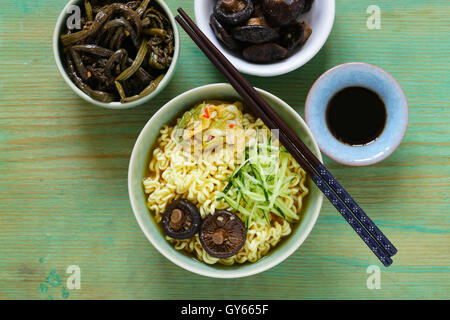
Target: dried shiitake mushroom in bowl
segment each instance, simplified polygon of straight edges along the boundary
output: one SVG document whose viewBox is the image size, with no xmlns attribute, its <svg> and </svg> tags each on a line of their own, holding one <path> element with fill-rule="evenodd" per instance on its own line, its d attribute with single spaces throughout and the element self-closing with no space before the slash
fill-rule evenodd
<svg viewBox="0 0 450 320">
<path fill-rule="evenodd" d="M 249 0 L 216 0 L 210 23 L 216 36 L 227 49 L 241 51 L 244 58 L 252 62 L 261 63 L 270 63 L 287 57 L 292 54 L 307 41 L 312 31 L 305 21 L 300 21 L 300 15 L 309 11 L 314 0 L 265 0 L 261 1 Z M 255 44 L 263 44 L 260 46 L 252 46 Z M 216 25 L 220 21 L 220 28 Z M 230 42 L 230 38 L 236 40 Z"/>
<path fill-rule="evenodd" d="M 335 0 L 195 0 L 195 10 L 196 22 L 200 28 L 208 37 L 236 67 L 241 72 L 254 75 L 265 76 L 271 76 L 283 74 L 296 69 L 310 60 L 322 47 L 331 31 L 334 20 Z"/>
</svg>

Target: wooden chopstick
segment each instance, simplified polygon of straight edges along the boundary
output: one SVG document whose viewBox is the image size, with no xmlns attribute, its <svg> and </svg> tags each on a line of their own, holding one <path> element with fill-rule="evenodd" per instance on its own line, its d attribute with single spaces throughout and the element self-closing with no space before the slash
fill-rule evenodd
<svg viewBox="0 0 450 320">
<path fill-rule="evenodd" d="M 306 154 L 314 155 L 298 138 L 265 101 L 220 52 L 199 29 L 181 8 L 178 10 L 186 22 L 177 16 L 176 19 L 194 41 L 220 71 L 228 79 L 230 83 L 241 95 L 255 114 L 257 114 L 270 129 L 281 129 L 280 141 L 288 150 L 298 162 L 312 178 L 312 179 L 327 197 L 380 260 L 386 267 L 392 263 L 388 252 L 373 238 L 368 230 L 366 230 L 359 220 L 354 218 L 351 211 L 332 189 L 305 159 L 305 155 L 300 152 L 295 144 L 290 139 L 286 132 L 289 132 L 301 142 L 299 145 L 307 150 Z M 322 165 L 318 159 L 314 157 L 321 167 Z M 274 112 L 277 117 L 272 117 Z M 266 112 L 272 115 L 267 116 Z"/>
</svg>

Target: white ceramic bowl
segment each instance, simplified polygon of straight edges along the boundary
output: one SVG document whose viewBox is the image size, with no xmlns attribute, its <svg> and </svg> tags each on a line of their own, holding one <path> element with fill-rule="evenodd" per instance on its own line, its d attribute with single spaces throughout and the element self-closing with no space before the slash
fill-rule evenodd
<svg viewBox="0 0 450 320">
<path fill-rule="evenodd" d="M 71 13 L 70 7 L 74 5 L 83 6 L 83 0 L 70 0 L 61 12 L 57 20 L 53 35 L 53 49 L 55 61 L 58 69 L 63 78 L 72 90 L 79 96 L 86 101 L 101 107 L 112 109 L 125 109 L 137 106 L 149 101 L 161 92 L 167 85 L 173 77 L 178 60 L 180 46 L 179 33 L 175 19 L 168 6 L 161 0 L 153 0 L 159 5 L 166 15 L 171 23 L 174 34 L 175 49 L 171 65 L 167 71 L 166 74 L 157 87 L 152 93 L 138 100 L 126 103 L 116 102 L 105 103 L 94 99 L 77 87 L 68 74 L 63 64 L 61 54 L 60 36 L 63 31 L 67 19 Z"/>
<path fill-rule="evenodd" d="M 236 91 L 228 84 L 212 84 L 190 90 L 174 98 L 161 108 L 147 123 L 141 132 L 135 144 L 130 160 L 128 176 L 128 185 L 130 200 L 134 214 L 143 232 L 156 249 L 170 261 L 187 270 L 201 275 L 218 278 L 235 278 L 253 275 L 272 268 L 284 260 L 300 247 L 311 231 L 318 217 L 323 198 L 319 189 L 308 179 L 309 194 L 302 209 L 302 221 L 295 225 L 292 233 L 281 242 L 264 257 L 255 263 L 236 264 L 232 266 L 225 266 L 220 264 L 210 265 L 199 261 L 188 255 L 174 249 L 172 245 L 166 240 L 161 229 L 154 220 L 146 205 L 146 196 L 143 189 L 142 183 L 151 152 L 160 130 L 164 124 L 170 123 L 198 102 L 206 99 L 241 100 Z M 280 99 L 264 90 L 256 89 L 275 110 L 302 139 L 317 157 L 322 160 L 318 146 L 315 140 L 303 119 L 288 105 Z"/>
<path fill-rule="evenodd" d="M 211 28 L 209 23 L 215 0 L 195 0 L 195 16 L 196 22 L 199 27 L 240 72 L 251 75 L 266 77 L 275 76 L 285 74 L 301 67 L 314 57 L 320 50 L 326 41 L 332 29 L 335 15 L 335 0 L 315 0 L 311 10 L 307 13 L 301 16 L 301 19 L 305 21 L 311 27 L 313 31 L 308 41 L 291 56 L 283 60 L 274 63 L 266 64 L 258 64 L 246 61 L 242 56 L 231 51 L 225 48 L 215 36 Z"/>
</svg>

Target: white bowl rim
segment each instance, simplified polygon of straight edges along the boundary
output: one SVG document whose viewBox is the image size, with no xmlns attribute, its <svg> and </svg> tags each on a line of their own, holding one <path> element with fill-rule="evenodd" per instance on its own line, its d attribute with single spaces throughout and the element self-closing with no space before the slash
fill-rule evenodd
<svg viewBox="0 0 450 320">
<path fill-rule="evenodd" d="M 358 167 L 369 166 L 381 162 L 390 156 L 399 146 L 405 137 L 408 126 L 409 118 L 409 108 L 406 95 L 403 89 L 397 80 L 387 71 L 376 65 L 364 62 L 349 62 L 337 65 L 326 71 L 313 83 L 305 101 L 305 118 L 306 122 L 310 122 L 310 110 L 312 107 L 310 102 L 310 97 L 317 84 L 322 81 L 328 76 L 333 73 L 335 73 L 352 66 L 361 66 L 365 67 L 369 70 L 372 69 L 377 70 L 392 82 L 395 86 L 395 90 L 398 90 L 402 96 L 405 103 L 406 111 L 406 117 L 401 135 L 392 145 L 388 152 L 386 152 L 379 156 L 362 161 L 355 161 L 355 159 L 347 159 L 343 157 L 336 156 L 335 153 L 329 151 L 328 146 L 319 139 L 317 142 L 321 151 L 331 159 L 337 162 L 349 166 Z"/>
<path fill-rule="evenodd" d="M 303 52 L 304 55 L 288 64 L 286 62 L 285 64 L 278 62 L 275 69 L 273 66 L 275 64 L 258 64 L 245 61 L 245 62 L 248 66 L 236 62 L 244 61 L 241 57 L 235 57 L 230 55 L 223 47 L 220 43 L 218 48 L 229 60 L 231 56 L 235 66 L 240 72 L 250 75 L 264 77 L 271 77 L 286 74 L 295 70 L 301 67 L 310 61 L 313 57 L 319 53 L 328 39 L 333 28 L 335 17 L 335 0 L 330 0 L 332 5 L 329 7 L 331 19 L 327 20 L 325 26 L 326 31 L 321 36 L 320 40 L 314 49 L 305 54 L 305 52 L 301 50 L 292 56 L 293 57 L 299 55 Z M 197 24 L 198 22 L 198 16 L 200 16 L 203 1 L 195 0 L 194 3 L 194 10 Z M 266 67 L 264 69 L 260 66 Z"/>
<path fill-rule="evenodd" d="M 174 33 L 174 40 L 175 42 L 173 59 L 166 74 L 157 87 L 152 93 L 135 101 L 125 103 L 115 102 L 106 103 L 94 99 L 77 87 L 70 78 L 65 69 L 62 62 L 59 47 L 59 42 L 60 30 L 64 20 L 67 15 L 67 11 L 70 6 L 82 1 L 83 0 L 70 0 L 59 15 L 53 33 L 53 54 L 59 72 L 65 81 L 74 92 L 85 101 L 98 106 L 109 109 L 128 109 L 140 105 L 149 101 L 160 93 L 167 85 L 175 72 L 180 52 L 180 38 L 177 24 L 171 11 L 164 1 L 160 0 L 155 0 L 158 4 L 165 12 L 171 23 Z"/>
<path fill-rule="evenodd" d="M 134 191 L 130 177 L 134 175 L 134 171 L 132 165 L 135 161 L 135 154 L 140 142 L 144 139 L 143 132 L 150 126 L 151 120 L 159 114 L 167 111 L 168 107 L 177 100 L 182 100 L 185 96 L 197 91 L 205 89 L 215 88 L 219 93 L 221 89 L 232 87 L 227 83 L 215 83 L 193 88 L 173 98 L 162 107 L 149 119 L 144 127 L 141 131 L 135 143 L 130 159 L 128 173 L 128 189 L 131 206 L 136 219 L 142 231 L 151 243 L 162 255 L 175 264 L 186 270 L 199 275 L 215 278 L 238 278 L 250 276 L 270 269 L 285 260 L 299 248 L 309 235 L 316 223 L 323 203 L 323 194 L 320 192 L 317 201 L 317 205 L 313 212 L 311 221 L 297 243 L 287 248 L 279 258 L 275 259 L 270 262 L 248 271 L 243 271 L 238 268 L 231 270 L 214 270 L 209 271 L 199 270 L 184 264 L 176 258 L 166 253 L 164 249 L 159 246 L 155 238 L 156 236 L 150 233 L 144 226 L 143 222 L 138 215 L 136 205 L 133 201 Z M 255 88 L 259 93 L 266 94 L 278 104 L 283 105 L 288 113 L 299 122 L 300 122 L 311 138 L 313 144 L 318 151 L 317 157 L 321 162 L 323 161 L 321 153 L 317 143 L 312 133 L 303 118 L 291 107 L 285 102 L 276 96 L 262 89 Z"/>
</svg>

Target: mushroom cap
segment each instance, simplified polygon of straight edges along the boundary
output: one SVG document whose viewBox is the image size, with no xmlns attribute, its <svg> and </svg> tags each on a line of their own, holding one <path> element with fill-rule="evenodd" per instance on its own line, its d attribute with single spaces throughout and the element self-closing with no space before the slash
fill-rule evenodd
<svg viewBox="0 0 450 320">
<path fill-rule="evenodd" d="M 180 199 L 171 203 L 166 209 L 162 219 L 162 224 L 164 232 L 169 236 L 175 239 L 187 239 L 192 237 L 199 231 L 201 224 L 201 216 L 196 206 L 190 201 L 186 199 Z"/>
<path fill-rule="evenodd" d="M 279 44 L 288 49 L 290 55 L 298 47 L 303 45 L 308 39 L 312 33 L 312 29 L 304 22 L 297 21 L 287 26 L 281 28 L 280 33 L 283 35 L 280 37 Z"/>
<path fill-rule="evenodd" d="M 254 9 L 252 0 L 237 0 L 235 1 L 245 5 L 242 10 L 237 11 L 231 10 L 233 11 L 227 11 L 222 4 L 222 0 L 217 0 L 217 1 L 214 7 L 214 14 L 219 21 L 227 25 L 237 25 L 243 23 L 249 19 L 253 13 Z"/>
<path fill-rule="evenodd" d="M 239 43 L 234 39 L 233 38 L 222 24 L 217 19 L 213 13 L 210 18 L 210 24 L 213 31 L 216 37 L 228 48 L 232 50 L 238 49 L 239 47 Z"/>
<path fill-rule="evenodd" d="M 252 43 L 262 43 L 271 41 L 277 39 L 279 36 L 278 32 L 274 29 L 261 25 L 247 25 L 234 28 L 232 34 L 235 39 L 245 42 Z"/>
<path fill-rule="evenodd" d="M 303 9 L 302 12 L 303 13 L 309 12 L 311 10 L 314 0 L 305 0 L 305 4 Z"/>
<path fill-rule="evenodd" d="M 285 25 L 289 24 L 296 19 L 302 12 L 305 5 L 305 0 L 264 0 L 263 5 L 263 10 L 265 17 L 268 21 L 271 26 L 276 27 Z"/>
<path fill-rule="evenodd" d="M 248 60 L 257 63 L 268 63 L 286 58 L 288 54 L 288 50 L 285 48 L 273 42 L 267 42 L 269 43 L 258 44 L 254 44 L 250 46 L 243 50 L 243 56 Z"/>
<path fill-rule="evenodd" d="M 247 232 L 244 224 L 240 218 L 234 214 L 226 210 L 218 210 L 212 215 L 207 216 L 203 221 L 200 232 L 200 242 L 207 253 L 216 258 L 228 258 L 238 253 L 243 246 L 246 240 Z"/>
</svg>

